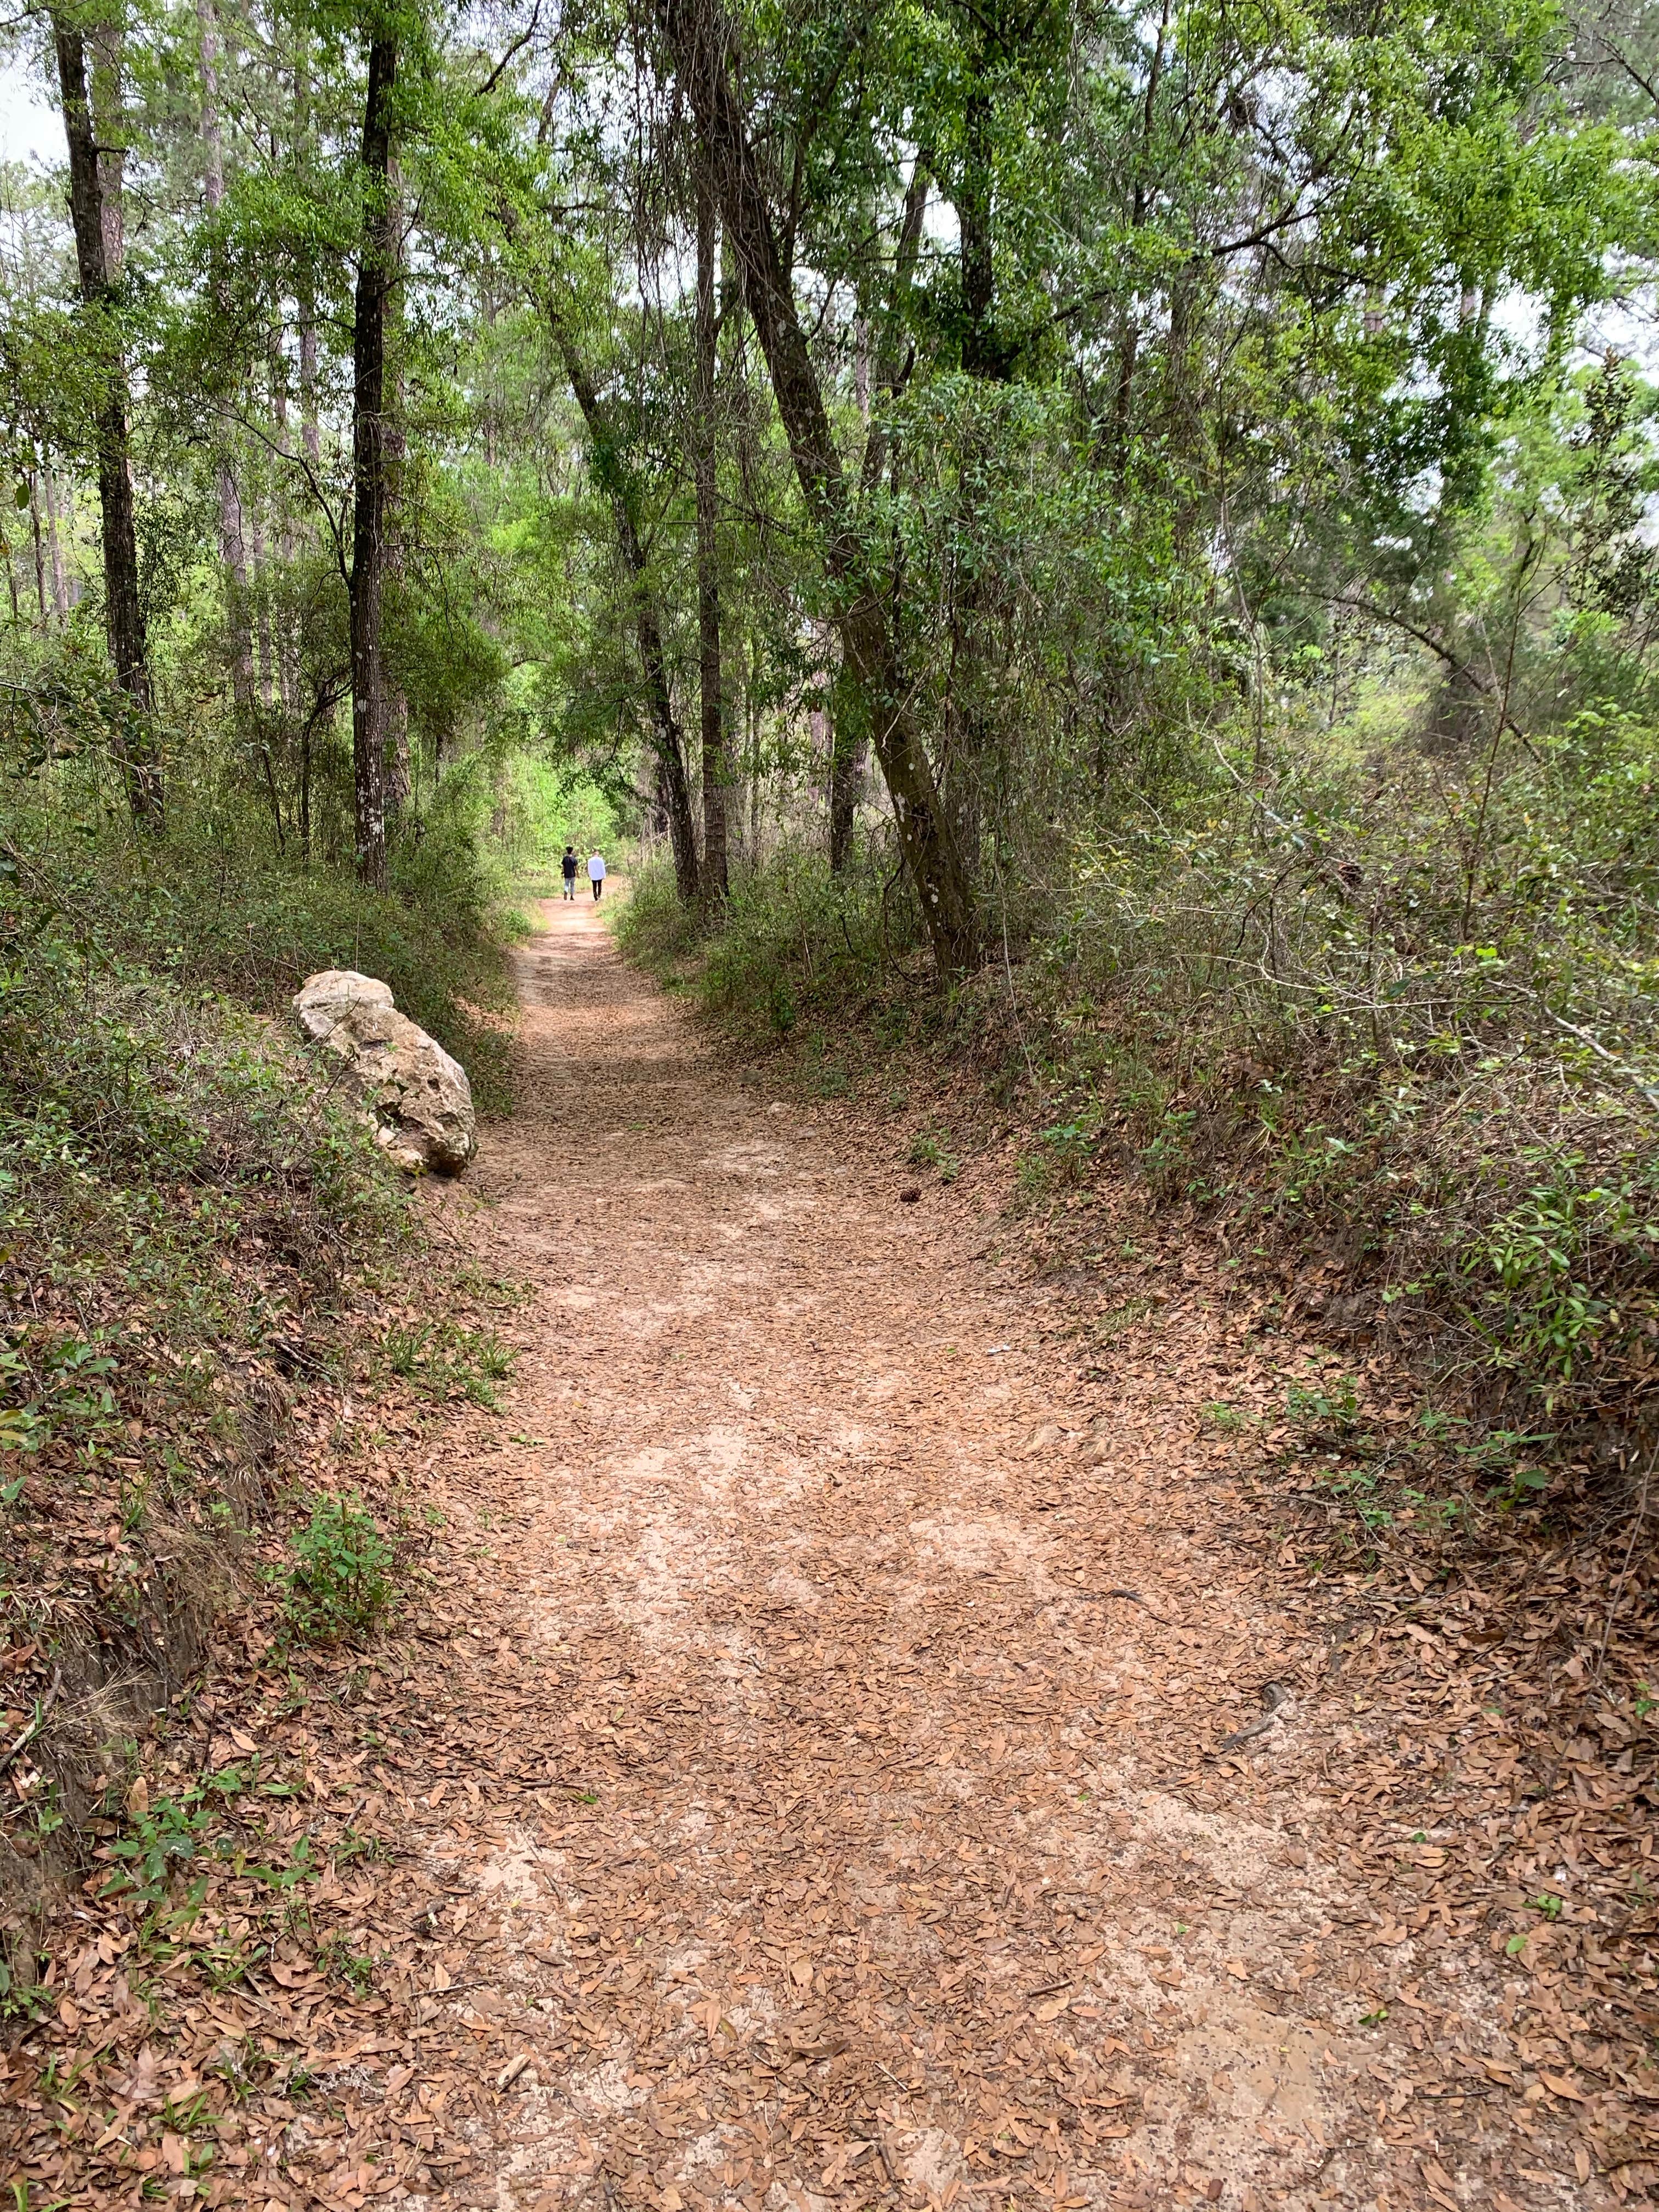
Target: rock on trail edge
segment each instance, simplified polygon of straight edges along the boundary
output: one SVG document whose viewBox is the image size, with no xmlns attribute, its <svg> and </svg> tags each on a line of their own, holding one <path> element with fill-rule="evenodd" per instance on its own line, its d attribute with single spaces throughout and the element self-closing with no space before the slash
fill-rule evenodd
<svg viewBox="0 0 1659 2212">
<path fill-rule="evenodd" d="M 1255 1745 L 1218 1778 L 1192 1691 L 1231 1678 L 1248 1711 L 1275 1639 L 1241 1562 L 1213 1546 L 1155 1431 L 1131 1474 L 1090 1465 L 1073 1447 L 1103 1395 L 1042 1339 L 1042 1294 L 971 1255 L 986 1228 L 897 1201 L 902 1177 L 850 1109 L 779 1103 L 742 1088 L 679 1012 L 622 963 L 592 908 L 553 902 L 520 955 L 523 1103 L 463 1184 L 428 1187 L 422 1199 L 494 1273 L 533 1286 L 502 1417 L 469 1414 L 432 1472 L 452 1553 L 401 1697 L 410 1718 L 387 1784 L 406 1858 L 428 1900 L 412 1924 L 414 2006 L 404 2062 L 380 2078 L 388 2150 L 326 2185 L 318 2202 L 597 2208 L 1107 2205 L 1368 2206 L 1532 2202 L 1497 2113 L 1479 2093 L 1413 2106 L 1412 2051 L 1479 2038 L 1453 1975 L 1346 1886 L 1322 1801 Z M 1417 1996 L 1385 2026 L 1365 1983 L 1376 1956 Z M 1534 2139 L 1518 2155 L 1551 2179 L 1571 2158 Z M 1312 1724 L 1302 1695 L 1269 1745 Z"/>
</svg>

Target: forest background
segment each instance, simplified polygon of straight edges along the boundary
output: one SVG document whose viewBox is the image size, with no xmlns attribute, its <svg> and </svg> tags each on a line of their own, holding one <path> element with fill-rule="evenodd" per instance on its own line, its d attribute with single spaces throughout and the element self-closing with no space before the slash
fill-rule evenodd
<svg viewBox="0 0 1659 2212">
<path fill-rule="evenodd" d="M 1512 1490 L 1566 1455 L 1629 1476 L 1647 1461 L 1659 1334 L 1655 972 L 1656 765 L 1653 304 L 1659 19 L 1638 0 L 1066 5 L 1050 0 L 555 9 L 66 0 L 12 23 L 14 52 L 63 115 L 64 160 L 0 176 L 0 426 L 15 491 L 3 519 L 0 1081 L 13 1307 L 6 1444 L 27 1456 L 116 1411 L 131 1275 L 101 1323 L 67 1293 L 167 1214 L 179 1164 L 261 1193 L 299 1174 L 289 1125 L 226 1150 L 222 1105 L 261 1054 L 257 1022 L 325 964 L 368 969 L 466 1062 L 487 1110 L 509 1104 L 502 943 L 565 839 L 640 842 L 629 941 L 759 1046 L 787 1039 L 826 1092 L 891 1068 L 967 1059 L 1024 1143 L 1015 1202 L 1065 1216 L 1128 1172 L 1140 1204 L 1219 1237 L 1232 1267 L 1338 1334 L 1389 1332 L 1425 1377 L 1425 1431 Z M 173 1221 L 152 1239 L 165 1297 L 216 1248 L 198 1210 L 187 1265 Z M 953 1139 L 915 1156 L 948 1177 Z"/>
</svg>

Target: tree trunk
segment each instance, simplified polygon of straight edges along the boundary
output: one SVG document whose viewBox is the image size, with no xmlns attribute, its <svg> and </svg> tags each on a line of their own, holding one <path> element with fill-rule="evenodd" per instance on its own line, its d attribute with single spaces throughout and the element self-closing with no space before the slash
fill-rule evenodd
<svg viewBox="0 0 1659 2212">
<path fill-rule="evenodd" d="M 388 307 L 386 398 L 384 438 L 386 495 L 386 568 L 395 600 L 402 588 L 406 566 L 404 508 L 406 436 L 402 376 L 404 334 L 401 294 L 397 292 Z M 408 696 L 395 668 L 387 678 L 386 811 L 389 827 L 396 828 L 407 812 L 411 792 Z M 404 210 L 395 155 L 389 171 L 392 252 L 400 260 Z"/>
<path fill-rule="evenodd" d="M 0 554 L 4 557 L 14 629 L 21 627 L 21 607 L 17 582 L 16 568 L 9 540 L 5 537 L 3 531 L 0 531 Z"/>
<path fill-rule="evenodd" d="M 969 88 L 964 100 L 961 176 L 955 199 L 960 233 L 960 264 L 964 315 L 961 361 L 963 373 L 985 384 L 1006 382 L 1012 362 L 996 331 L 994 248 L 993 107 L 987 75 L 1004 51 L 997 9 L 975 19 Z M 987 619 L 991 611 L 988 575 L 976 562 L 954 586 L 952 674 L 941 754 L 941 782 L 954 825 L 971 866 L 977 854 L 987 787 L 1000 783 L 994 727 L 985 706 Z"/>
<path fill-rule="evenodd" d="M 270 582 L 265 534 L 258 497 L 253 502 L 252 528 L 252 599 L 255 613 L 258 698 L 268 714 L 273 709 L 275 700 L 272 630 L 270 614 Z"/>
<path fill-rule="evenodd" d="M 994 330 L 994 285 L 992 224 L 991 103 L 988 93 L 977 82 L 966 96 L 963 121 L 963 180 L 956 198 L 960 238 L 960 260 L 964 317 L 961 367 L 971 377 L 995 380 L 1006 379 L 1008 365 Z M 985 41 L 981 35 L 976 60 L 983 68 Z"/>
<path fill-rule="evenodd" d="M 392 276 L 392 206 L 388 177 L 391 147 L 391 110 L 398 59 L 395 39 L 377 38 L 371 43 L 362 152 L 362 240 L 354 307 L 353 364 L 354 520 L 350 601 L 356 855 L 358 877 L 373 888 L 384 889 L 386 882 L 386 720 L 382 632 L 385 556 L 386 467 L 384 405 L 386 319 Z"/>
<path fill-rule="evenodd" d="M 28 477 L 28 490 L 37 597 L 40 629 L 44 634 L 47 627 L 46 566 L 40 518 L 40 495 L 38 472 L 31 468 Z"/>
<path fill-rule="evenodd" d="M 732 38 L 714 0 L 657 0 L 659 21 L 710 160 L 726 231 L 743 270 L 746 307 L 757 326 L 803 496 L 823 538 L 825 568 L 835 592 L 845 666 L 858 689 L 892 802 L 900 840 L 938 966 L 945 974 L 969 966 L 976 949 L 972 896 L 957 842 L 940 805 L 930 763 L 912 723 L 895 640 L 860 541 L 844 473 L 780 251 L 756 155 L 726 67 Z"/>
<path fill-rule="evenodd" d="M 832 875 L 842 873 L 851 856 L 858 796 L 866 750 L 861 721 L 857 711 L 858 702 L 843 696 L 845 688 L 831 684 L 830 709 L 830 866 Z"/>
<path fill-rule="evenodd" d="M 699 151 L 696 162 L 697 285 L 696 308 L 696 393 L 693 449 L 696 503 L 703 837 L 701 890 L 706 900 L 723 900 L 728 890 L 725 708 L 722 688 L 719 556 L 717 541 L 716 355 L 716 263 L 715 207 L 707 167 Z"/>
<path fill-rule="evenodd" d="M 608 416 L 555 302 L 549 299 L 546 309 L 550 329 L 589 434 L 595 474 L 611 506 L 621 551 L 633 595 L 635 633 L 644 678 L 652 744 L 658 760 L 661 790 L 668 819 L 678 895 L 689 904 L 698 896 L 698 866 L 695 828 L 683 740 L 677 716 L 659 615 L 650 584 L 647 557 L 638 527 L 631 487 Z"/>
<path fill-rule="evenodd" d="M 121 232 L 118 149 L 97 145 L 88 93 L 85 34 L 64 16 L 53 12 L 52 25 L 70 171 L 70 208 L 82 298 L 99 325 L 96 340 L 106 358 L 106 380 L 95 421 L 107 633 L 111 656 L 130 710 L 114 743 L 133 817 L 141 828 L 160 830 L 163 817 L 163 787 L 154 726 L 154 702 L 139 580 L 125 362 L 114 338 L 112 315 L 118 281 Z M 100 52 L 100 88 L 113 100 L 112 64 L 107 46 Z"/>
<path fill-rule="evenodd" d="M 245 735 L 251 725 L 253 702 L 253 674 L 248 602 L 248 575 L 240 499 L 229 455 L 222 453 L 216 468 L 221 562 L 224 572 L 228 643 L 233 702 L 236 720 Z M 220 210 L 224 196 L 223 161 L 219 106 L 219 40 L 215 0 L 197 0 L 202 87 L 201 123 L 204 161 L 204 199 L 210 216 Z M 222 312 L 228 312 L 220 287 Z"/>
<path fill-rule="evenodd" d="M 70 604 L 53 472 L 49 464 L 43 459 L 41 476 L 52 586 L 53 607 L 59 629 L 67 623 Z"/>
</svg>

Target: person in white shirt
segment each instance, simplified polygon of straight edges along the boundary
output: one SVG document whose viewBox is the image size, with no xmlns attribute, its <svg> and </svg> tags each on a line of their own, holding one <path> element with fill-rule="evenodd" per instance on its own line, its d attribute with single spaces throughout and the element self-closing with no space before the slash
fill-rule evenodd
<svg viewBox="0 0 1659 2212">
<path fill-rule="evenodd" d="M 601 854 L 596 849 L 591 854 L 587 863 L 587 872 L 592 887 L 593 899 L 597 902 L 602 897 L 603 887 L 606 874 L 606 865 Z"/>
</svg>

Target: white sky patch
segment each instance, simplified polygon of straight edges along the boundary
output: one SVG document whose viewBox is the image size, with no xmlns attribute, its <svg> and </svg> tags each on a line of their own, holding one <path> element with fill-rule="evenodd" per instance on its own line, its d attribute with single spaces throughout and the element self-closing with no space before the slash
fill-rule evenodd
<svg viewBox="0 0 1659 2212">
<path fill-rule="evenodd" d="M 0 160 L 63 163 L 67 158 L 61 115 L 48 96 L 29 56 L 14 50 L 0 60 Z"/>
<path fill-rule="evenodd" d="M 1645 379 L 1659 378 L 1659 307 L 1652 285 L 1637 288 L 1627 299 L 1589 310 L 1581 333 L 1581 350 L 1586 357 L 1600 358 L 1611 350 L 1632 362 Z"/>
<path fill-rule="evenodd" d="M 1659 379 L 1659 297 L 1652 285 L 1637 283 L 1622 298 L 1586 310 L 1568 359 L 1571 368 L 1584 368 L 1613 352 L 1632 362 L 1644 379 Z M 1527 363 L 1536 366 L 1543 353 L 1547 304 L 1541 297 L 1515 287 L 1495 302 L 1491 311 L 1491 324 Z"/>
</svg>

